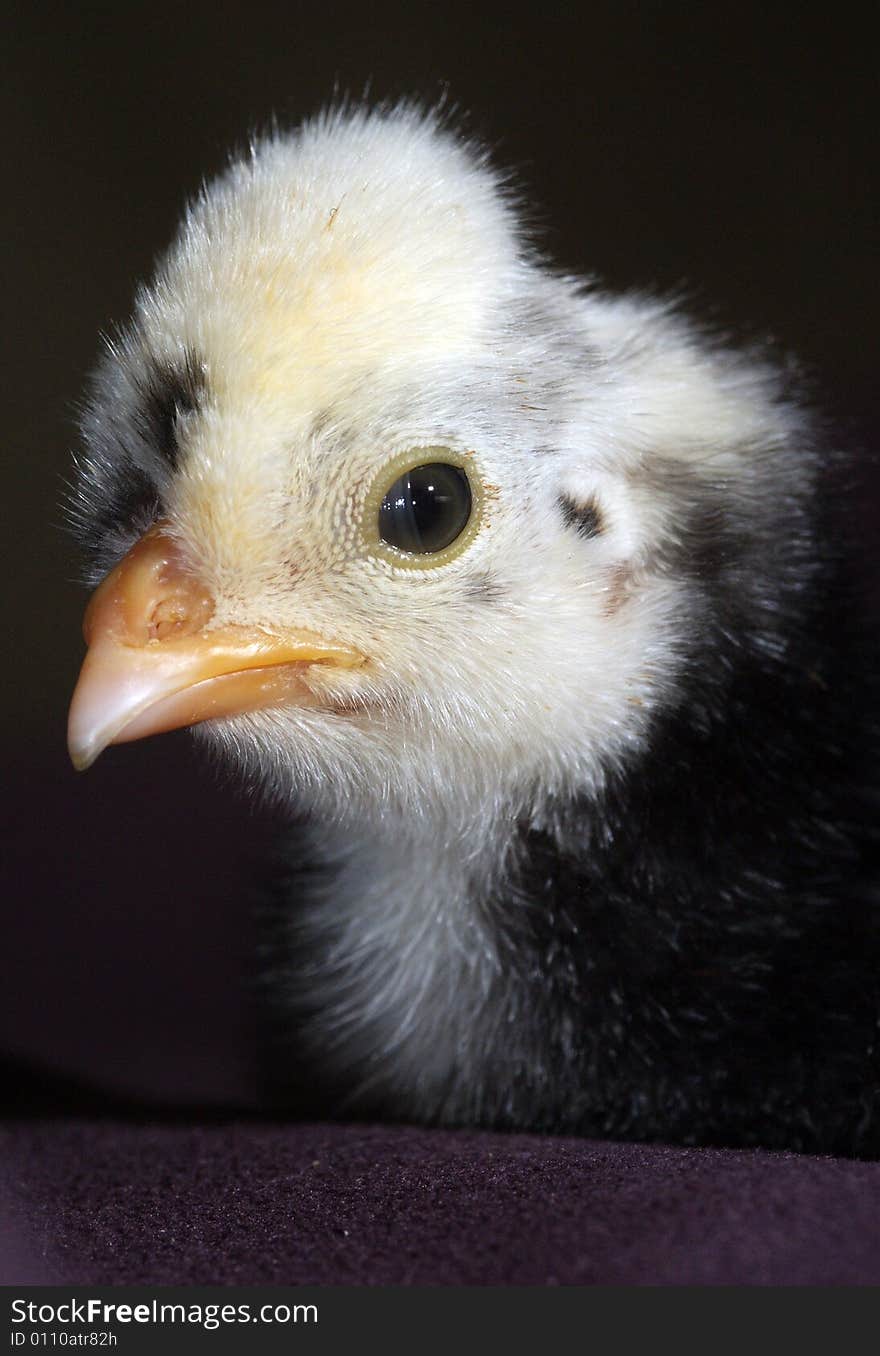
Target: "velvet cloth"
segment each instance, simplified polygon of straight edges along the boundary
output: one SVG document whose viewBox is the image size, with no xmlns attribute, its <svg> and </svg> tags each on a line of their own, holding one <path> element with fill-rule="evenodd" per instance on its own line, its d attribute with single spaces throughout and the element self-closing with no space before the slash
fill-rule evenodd
<svg viewBox="0 0 880 1356">
<path fill-rule="evenodd" d="M 250 1119 L 168 1122 L 82 1117 L 12 1120 L 4 1127 L 0 1191 L 5 1221 L 0 1260 L 4 1282 L 58 1283 L 231 1284 L 853 1284 L 880 1283 L 880 1165 L 785 1154 L 598 1143 L 573 1139 L 398 1127 L 272 1123 Z"/>
</svg>

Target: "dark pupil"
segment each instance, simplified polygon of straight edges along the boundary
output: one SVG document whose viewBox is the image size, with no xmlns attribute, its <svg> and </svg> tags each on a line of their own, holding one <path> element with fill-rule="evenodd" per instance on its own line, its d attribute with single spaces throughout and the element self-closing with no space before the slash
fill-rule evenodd
<svg viewBox="0 0 880 1356">
<path fill-rule="evenodd" d="M 379 533 L 383 541 L 403 551 L 421 554 L 441 551 L 458 537 L 468 522 L 472 505 L 472 496 L 466 473 L 455 465 L 433 463 L 412 468 L 396 480 L 386 493 L 379 510 Z"/>
</svg>

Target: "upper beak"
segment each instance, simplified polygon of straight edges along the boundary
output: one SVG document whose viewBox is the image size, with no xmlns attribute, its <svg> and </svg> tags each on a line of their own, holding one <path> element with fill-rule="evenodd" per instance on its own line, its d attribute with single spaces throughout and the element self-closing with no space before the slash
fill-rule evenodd
<svg viewBox="0 0 880 1356">
<path fill-rule="evenodd" d="M 218 717 L 232 715 L 290 701 L 302 705 L 316 702 L 301 678 L 304 666 L 318 663 L 353 669 L 366 661 L 360 653 L 304 632 L 269 633 L 260 629 L 235 626 L 210 627 L 215 605 L 210 593 L 186 565 L 181 550 L 160 523 L 148 531 L 97 587 L 84 616 L 84 633 L 88 649 L 71 703 L 67 744 L 75 768 L 85 770 L 106 746 Z"/>
</svg>

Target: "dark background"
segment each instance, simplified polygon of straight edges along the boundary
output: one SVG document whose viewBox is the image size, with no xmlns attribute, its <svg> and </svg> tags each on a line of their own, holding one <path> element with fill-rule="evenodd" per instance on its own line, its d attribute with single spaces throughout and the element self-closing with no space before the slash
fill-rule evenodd
<svg viewBox="0 0 880 1356">
<path fill-rule="evenodd" d="M 3 943 L 0 958 L 0 1051 L 11 1061 L 6 1090 L 33 1095 L 50 1074 L 121 1095 L 192 1104 L 242 1102 L 252 1095 L 244 978 L 250 939 L 248 882 L 273 828 L 195 757 L 185 733 L 108 751 L 85 777 L 71 771 L 64 749 L 66 706 L 82 654 L 77 552 L 63 531 L 62 481 L 75 437 L 75 403 L 104 329 L 126 317 L 135 283 L 170 239 L 182 203 L 243 139 L 272 115 L 292 124 L 340 90 L 382 97 L 416 93 L 431 102 L 448 93 L 539 205 L 546 248 L 570 270 L 594 274 L 612 288 L 640 287 L 684 294 L 690 309 L 744 339 L 770 336 L 782 356 L 796 354 L 839 439 L 854 449 L 873 447 L 877 428 L 876 43 L 847 7 L 830 7 L 821 21 L 795 6 L 545 5 L 522 14 L 452 5 L 152 2 L 108 6 L 32 5 L 13 7 L 2 76 L 4 144 L 6 424 L 3 443 L 6 659 L 4 665 Z M 863 511 L 866 536 L 876 529 L 876 493 L 869 480 Z"/>
</svg>

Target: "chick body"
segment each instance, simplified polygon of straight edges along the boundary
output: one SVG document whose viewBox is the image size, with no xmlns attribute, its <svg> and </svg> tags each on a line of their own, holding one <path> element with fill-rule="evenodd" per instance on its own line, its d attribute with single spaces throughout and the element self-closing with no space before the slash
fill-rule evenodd
<svg viewBox="0 0 880 1356">
<path fill-rule="evenodd" d="M 214 604 L 209 626 L 315 633 L 364 657 L 362 666 L 310 665 L 299 676 L 310 698 L 208 721 L 197 730 L 290 809 L 297 826 L 271 929 L 275 1084 L 323 1109 L 444 1122 L 546 1128 L 594 1134 L 877 1152 L 878 960 L 873 670 L 846 574 L 827 463 L 811 418 L 768 365 L 722 347 L 647 297 L 608 298 L 552 271 L 525 240 L 510 193 L 480 154 L 419 113 L 336 113 L 261 144 L 204 191 L 93 382 L 75 507 L 99 577 L 156 518 Z M 471 478 L 476 506 L 463 545 L 417 559 L 385 547 L 375 532 L 376 503 L 400 469 L 446 458 Z"/>
</svg>

